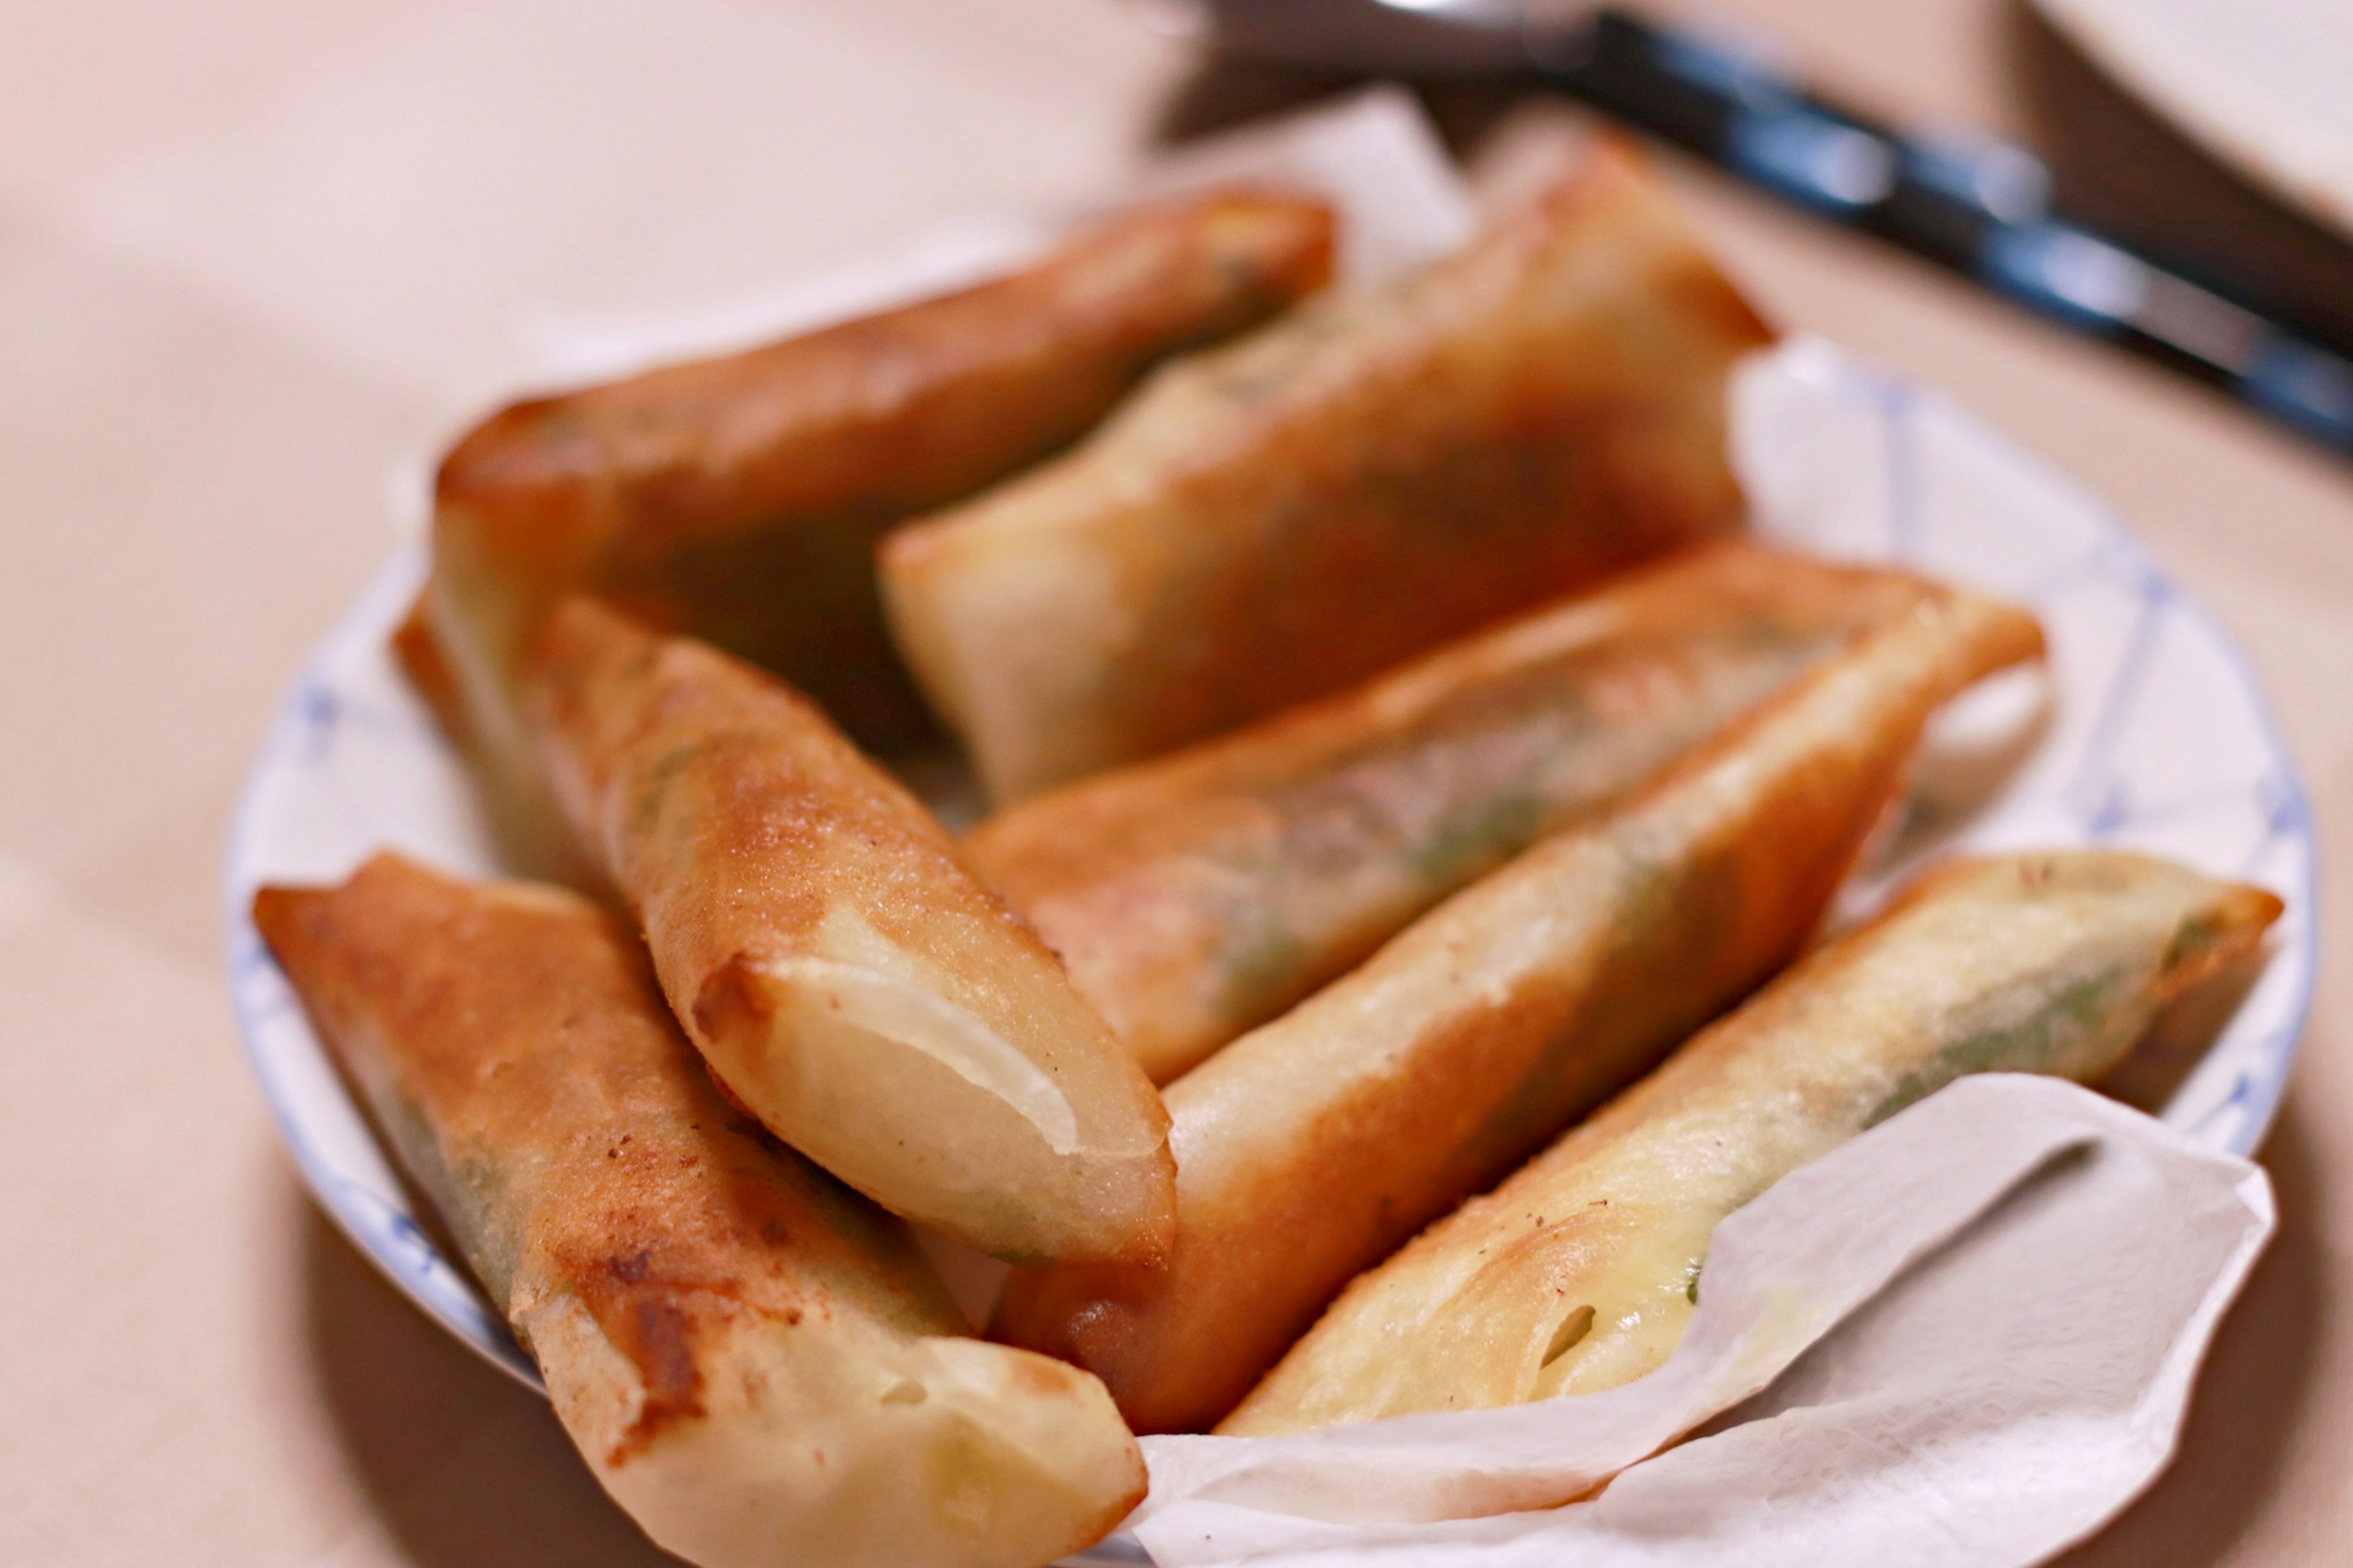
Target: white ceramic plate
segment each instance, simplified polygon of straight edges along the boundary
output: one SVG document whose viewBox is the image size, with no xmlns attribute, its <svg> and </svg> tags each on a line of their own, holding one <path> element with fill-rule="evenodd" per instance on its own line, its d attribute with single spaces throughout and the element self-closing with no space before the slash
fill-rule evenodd
<svg viewBox="0 0 2353 1568">
<path fill-rule="evenodd" d="M 2121 83 L 2254 182 L 2353 238 L 2353 8 L 2341 0 L 2036 0 L 2040 8 Z"/>
</svg>

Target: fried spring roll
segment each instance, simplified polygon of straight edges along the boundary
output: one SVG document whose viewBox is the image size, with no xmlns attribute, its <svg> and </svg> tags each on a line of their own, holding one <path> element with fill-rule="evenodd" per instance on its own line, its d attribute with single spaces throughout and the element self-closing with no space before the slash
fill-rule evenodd
<svg viewBox="0 0 2353 1568">
<path fill-rule="evenodd" d="M 1618 1386 L 1659 1365 L 1677 1343 L 1698 1298 L 1703 1261 L 1715 1224 L 1777 1180 L 1962 1074 L 2001 1069 L 2096 1079 L 2129 1050 L 2163 1004 L 2200 980 L 2248 956 L 2282 906 L 2276 898 L 2136 854 L 2090 849 L 1962 863 L 1929 875 L 1874 922 L 1820 950 L 1492 1194 L 1470 1203 L 1355 1284 L 1219 1430 L 1260 1436 L 1421 1411 L 1483 1407 Z"/>
<path fill-rule="evenodd" d="M 1228 191 L 1137 210 L 1084 232 L 1033 267 L 962 292 L 857 320 L 749 353 L 685 364 L 502 410 L 463 437 L 441 465 L 436 498 L 430 623 L 464 696 L 470 728 L 496 777 L 512 788 L 536 788 L 510 700 L 516 665 L 546 609 L 575 589 L 597 591 L 665 627 L 690 629 L 794 680 L 868 744 L 890 746 L 921 733 L 928 721 L 881 628 L 871 554 L 892 521 L 968 495 L 1080 436 L 1160 359 L 1252 326 L 1326 281 L 1331 266 L 1333 216 L 1313 200 Z"/>
<path fill-rule="evenodd" d="M 1769 340 L 1767 329 L 1693 242 L 1662 189 L 1625 153 L 1611 150 L 1461 252 L 1389 291 L 1324 299 L 1240 343 L 1171 365 L 1075 451 L 966 504 L 892 535 L 881 550 L 886 609 L 915 673 L 1000 800 L 1156 753 L 1358 681 L 1426 647 L 1658 552 L 1734 527 L 1740 500 L 1725 460 L 1725 376 L 1735 358 Z"/>
<path fill-rule="evenodd" d="M 1167 757 L 1051 792 L 998 814 L 966 837 L 966 852 L 1038 931 L 1155 1081 L 1164 1084 L 1351 967 L 1425 910 L 1537 841 L 1607 808 L 1667 764 L 1869 630 L 1914 607 L 1936 591 L 1910 575 L 1828 565 L 1739 542 L 1724 542 L 1453 646 L 1356 690 Z"/>
<path fill-rule="evenodd" d="M 660 1546 L 703 1565 L 1030 1565 L 1087 1544 L 1113 1526 L 1145 1490 L 1141 1457 L 1096 1380 L 1054 1362 L 965 1338 L 963 1320 L 902 1226 L 779 1147 L 724 1105 L 670 1019 L 633 936 L 577 896 L 524 884 L 462 885 L 393 856 L 380 856 L 338 889 L 264 889 L 255 920 L 404 1163 L 452 1227 L 477 1275 L 541 1366 L 558 1416 L 603 1485 Z"/>
<path fill-rule="evenodd" d="M 813 705 L 773 679 L 691 638 L 662 638 L 593 601 L 575 597 L 554 613 L 526 680 L 530 711 L 566 815 L 638 916 L 664 992 L 719 1081 L 778 1136 L 886 1206 L 986 1251 L 1016 1258 L 1153 1256 L 1170 1237 L 1174 1185 L 1165 1112 L 1154 1088 L 1027 925 L 965 866 L 950 837 L 910 795 L 850 746 Z"/>
<path fill-rule="evenodd" d="M 1938 703 L 1981 675 L 2040 653 L 2040 630 L 2023 612 L 1947 589 L 1839 656 L 1608 816 L 1542 843 L 1420 919 L 1359 969 L 1179 1079 L 1166 1093 L 1178 1171 L 1177 1247 L 1163 1268 L 1070 1267 L 1016 1270 L 992 1331 L 1095 1371 L 1138 1431 L 1199 1429 L 1226 1413 L 1352 1278 L 1467 1196 L 1490 1185 L 1788 961 L 1809 935 L 1874 826 L 1894 801 L 1921 728 Z"/>
</svg>

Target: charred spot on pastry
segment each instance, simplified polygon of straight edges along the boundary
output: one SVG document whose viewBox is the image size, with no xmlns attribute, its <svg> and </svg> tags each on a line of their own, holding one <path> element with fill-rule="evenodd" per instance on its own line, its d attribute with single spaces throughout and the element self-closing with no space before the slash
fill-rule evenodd
<svg viewBox="0 0 2353 1568">
<path fill-rule="evenodd" d="M 1539 1366 L 1549 1366 L 1589 1335 L 1597 1312 L 1591 1304 L 1584 1304 L 1568 1313 L 1555 1329 Z"/>
<path fill-rule="evenodd" d="M 716 968 L 707 978 L 696 997 L 691 1011 L 695 1029 L 707 1039 L 719 1039 L 740 1030 L 764 1028 L 772 1016 L 771 1009 L 754 976 L 752 964 L 739 952 Z M 722 1084 L 722 1090 L 739 1110 L 749 1110 Z"/>
<path fill-rule="evenodd" d="M 669 1427 L 706 1415 L 702 1399 L 702 1379 L 691 1342 L 691 1327 L 687 1313 L 677 1302 L 662 1300 L 638 1300 L 628 1320 L 629 1342 L 622 1348 L 644 1378 L 645 1396 L 637 1416 L 621 1440 L 612 1449 L 608 1462 L 617 1466 L 647 1450 Z"/>
</svg>

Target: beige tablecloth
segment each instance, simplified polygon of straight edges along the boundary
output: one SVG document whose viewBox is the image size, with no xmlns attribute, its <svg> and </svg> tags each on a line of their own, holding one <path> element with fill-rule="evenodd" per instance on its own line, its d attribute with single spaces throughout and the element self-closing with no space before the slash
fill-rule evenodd
<svg viewBox="0 0 2353 1568">
<path fill-rule="evenodd" d="M 0 12 L 0 1231 L 15 1283 L 0 1305 L 9 1418 L 0 1429 L 0 1562 L 55 1565 L 602 1563 L 656 1559 L 588 1482 L 543 1406 L 438 1333 L 357 1259 L 305 1201 L 244 1068 L 220 984 L 216 869 L 239 774 L 306 647 L 387 551 L 406 460 L 461 421 L 559 323 L 738 299 L 949 216 L 1046 202 L 1108 177 L 1143 145 L 1329 87 L 1296 73 L 1205 67 L 1108 0 L 18 0 Z M 1724 254 L 1774 312 L 1948 390 L 2107 495 L 2246 642 L 2271 684 L 2319 808 L 2335 884 L 2353 872 L 2353 468 L 2257 426 L 2199 390 L 2028 321 L 1953 282 L 1683 174 Z M 2081 1564 L 2333 1563 L 2353 1548 L 2353 1343 L 2340 1327 L 2353 1279 L 2353 999 L 2343 982 L 2353 927 L 2337 921 L 2288 1108 L 2268 1149 L 2284 1226 L 2205 1373 L 2182 1462 Z M 2317 294 L 2346 259 L 2189 159 L 2015 9 L 1975 0 L 1755 0 L 1744 6 L 1858 99 L 1922 120 L 2034 131 L 2128 219 L 2137 187 L 2185 193 L 2176 238 L 2262 255 L 2287 290 Z M 1454 89 L 1437 96 L 1449 128 L 1473 141 L 1508 93 Z"/>
</svg>

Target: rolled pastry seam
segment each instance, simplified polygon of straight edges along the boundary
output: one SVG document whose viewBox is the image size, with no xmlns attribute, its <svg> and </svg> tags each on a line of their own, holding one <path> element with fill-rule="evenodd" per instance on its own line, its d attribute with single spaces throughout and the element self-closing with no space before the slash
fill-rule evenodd
<svg viewBox="0 0 2353 1568">
<path fill-rule="evenodd" d="M 385 854 L 338 889 L 264 889 L 254 917 L 334 1054 L 543 1371 L 559 1418 L 604 1486 L 659 1546 L 709 1568 L 892 1563 L 1024 1568 L 1087 1544 L 1114 1526 L 1144 1492 L 1142 1458 L 1096 1381 L 1059 1363 L 975 1341 L 903 1226 L 762 1135 L 723 1103 L 670 1020 L 633 935 L 577 896 L 524 884 L 463 884 Z"/>
<path fill-rule="evenodd" d="M 1223 1415 L 1354 1276 L 1470 1194 L 1486 1188 L 1796 953 L 1899 790 L 1921 727 L 1941 701 L 1983 675 L 2040 654 L 2040 629 L 2022 611 L 1946 589 L 1857 642 L 1607 816 L 1544 842 L 1427 914 L 1353 973 L 1178 1079 L 1166 1093 L 1177 1165 L 1177 1247 L 1155 1269 L 1063 1266 L 1015 1271 L 991 1331 L 1096 1371 L 1137 1431 L 1197 1430 Z"/>
<path fill-rule="evenodd" d="M 1071 453 L 891 536 L 880 552 L 886 608 L 901 649 L 1000 801 L 1158 753 L 1358 682 L 1415 653 L 1650 556 L 1733 529 L 1741 500 L 1725 459 L 1725 381 L 1733 361 L 1771 335 L 1694 244 L 1664 193 L 1625 151 L 1610 148 L 1457 254 L 1387 290 L 1322 298 L 1240 342 L 1170 364 Z"/>
<path fill-rule="evenodd" d="M 1158 360 L 1254 325 L 1328 280 L 1335 226 L 1330 209 L 1312 199 L 1225 190 L 1140 208 L 1086 229 L 1032 266 L 979 286 L 736 354 L 687 363 L 506 408 L 470 431 L 444 459 L 437 483 L 429 620 L 494 780 L 529 799 L 544 800 L 512 703 L 517 667 L 545 612 L 570 592 L 591 588 L 669 628 L 691 630 L 797 682 L 868 744 L 891 746 L 926 735 L 930 723 L 882 629 L 871 562 L 873 543 L 894 521 L 968 495 L 1072 440 L 1103 416 Z"/>
<path fill-rule="evenodd" d="M 1018 1258 L 1155 1257 L 1170 1239 L 1174 1184 L 1165 1112 L 1154 1088 L 1025 922 L 976 876 L 923 807 L 845 740 L 812 704 L 775 679 L 691 638 L 661 637 L 591 600 L 576 597 L 555 611 L 526 678 L 527 708 L 564 811 L 640 920 L 662 989 L 718 1079 L 776 1135 L 884 1205 L 986 1252 Z"/>
<path fill-rule="evenodd" d="M 1853 641 L 1937 593 L 1905 573 L 1836 566 L 1734 540 L 1707 545 L 1441 649 L 1347 694 L 1275 716 L 1232 735 L 1037 796 L 995 816 L 966 837 L 965 851 L 1061 957 L 1072 979 L 1159 1084 L 1169 1081 L 1247 1029 L 1268 1021 L 1351 967 L 1430 907 L 1536 842 L 1611 806 L 1671 763 Z"/>
<path fill-rule="evenodd" d="M 1779 1178 L 1962 1074 L 2000 1069 L 2094 1079 L 2125 1056 L 2163 1005 L 2200 980 L 2246 959 L 2282 908 L 2274 895 L 2122 850 L 2073 850 L 1960 862 L 1927 875 L 1876 921 L 1820 949 L 1493 1193 L 1465 1205 L 1355 1284 L 1219 1430 L 1259 1436 L 1427 1410 L 1485 1407 L 1619 1386 L 1660 1364 L 1674 1348 L 1704 1287 L 1703 1260 L 1715 1224 Z"/>
</svg>

